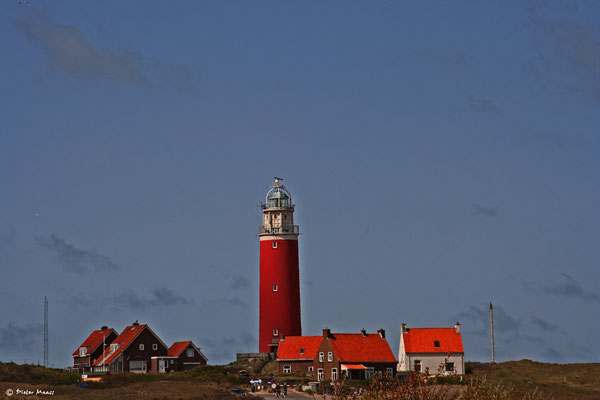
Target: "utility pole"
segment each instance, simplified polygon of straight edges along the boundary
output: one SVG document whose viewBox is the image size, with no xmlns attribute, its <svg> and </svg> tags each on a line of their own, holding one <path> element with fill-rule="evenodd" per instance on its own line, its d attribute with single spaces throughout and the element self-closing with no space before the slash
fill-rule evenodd
<svg viewBox="0 0 600 400">
<path fill-rule="evenodd" d="M 489 309 L 490 329 L 490 334 L 491 354 L 491 363 L 495 363 L 494 344 L 494 337 L 493 316 L 493 306 L 491 302 L 490 301 Z"/>
<path fill-rule="evenodd" d="M 45 296 L 44 301 L 44 334 L 43 332 L 44 338 L 44 366 L 48 368 L 48 361 L 49 363 L 48 354 L 48 301 L 47 296 Z"/>
</svg>

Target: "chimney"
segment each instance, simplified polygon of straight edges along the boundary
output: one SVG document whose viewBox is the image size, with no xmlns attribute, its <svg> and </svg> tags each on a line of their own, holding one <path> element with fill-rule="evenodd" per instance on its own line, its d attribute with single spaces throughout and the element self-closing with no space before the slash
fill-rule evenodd
<svg viewBox="0 0 600 400">
<path fill-rule="evenodd" d="M 323 330 L 323 338 L 329 338 L 331 337 L 331 333 L 330 329 L 326 328 L 324 329 Z"/>
<path fill-rule="evenodd" d="M 367 334 L 365 329 L 363 329 L 365 328 L 361 329 L 361 332 L 363 337 L 367 337 Z"/>
<path fill-rule="evenodd" d="M 136 321 L 132 323 L 132 326 L 139 326 L 139 324 L 138 320 L 134 320 Z"/>
<path fill-rule="evenodd" d="M 385 331 L 384 329 L 380 329 L 377 331 L 381 338 L 384 339 L 385 339 Z"/>
<path fill-rule="evenodd" d="M 407 325 L 406 323 L 402 323 L 401 326 L 401 334 L 407 333 L 408 331 Z"/>
<path fill-rule="evenodd" d="M 456 333 L 459 334 L 461 333 L 461 326 L 459 322 L 456 322 L 455 327 Z"/>
<path fill-rule="evenodd" d="M 104 326 L 101 327 L 100 330 L 103 331 L 107 329 L 108 329 L 108 327 L 104 325 Z"/>
</svg>

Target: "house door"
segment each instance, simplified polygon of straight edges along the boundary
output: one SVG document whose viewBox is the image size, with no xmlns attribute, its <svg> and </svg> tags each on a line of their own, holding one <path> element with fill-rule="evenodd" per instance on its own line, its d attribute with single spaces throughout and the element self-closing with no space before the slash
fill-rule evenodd
<svg viewBox="0 0 600 400">
<path fill-rule="evenodd" d="M 158 372 L 161 373 L 165 373 L 165 360 L 160 359 L 158 362 Z"/>
</svg>

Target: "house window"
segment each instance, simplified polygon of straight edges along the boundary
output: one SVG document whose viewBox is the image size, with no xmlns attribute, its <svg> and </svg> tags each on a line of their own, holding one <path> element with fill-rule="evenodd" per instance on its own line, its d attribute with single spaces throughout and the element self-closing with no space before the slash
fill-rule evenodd
<svg viewBox="0 0 600 400">
<path fill-rule="evenodd" d="M 278 290 L 278 286 L 277 285 L 273 285 L 273 292 L 277 292 Z"/>
<path fill-rule="evenodd" d="M 454 363 L 452 362 L 447 362 L 445 365 L 445 371 L 448 372 L 453 372 L 454 370 Z"/>
<path fill-rule="evenodd" d="M 144 344 L 139 344 L 139 350 L 143 351 L 144 349 Z"/>
<path fill-rule="evenodd" d="M 278 329 L 273 329 L 273 336 L 278 336 Z"/>
<path fill-rule="evenodd" d="M 434 347 L 439 348 L 440 346 L 440 342 L 436 340 L 434 342 Z"/>
<path fill-rule="evenodd" d="M 318 381 L 322 381 L 323 379 L 323 370 L 324 369 L 320 368 L 318 369 L 318 373 L 317 377 Z"/>
<path fill-rule="evenodd" d="M 421 372 L 421 360 L 414 360 L 414 371 L 419 372 Z"/>
<path fill-rule="evenodd" d="M 129 364 L 129 371 L 132 372 L 141 373 L 145 373 L 147 369 L 147 366 L 145 361 L 130 361 Z"/>
<path fill-rule="evenodd" d="M 170 361 L 171 366 L 172 365 L 174 364 L 174 360 L 172 358 Z"/>
<path fill-rule="evenodd" d="M 337 368 L 332 368 L 331 371 L 331 380 L 333 381 L 337 380 Z"/>
<path fill-rule="evenodd" d="M 86 353 L 87 349 L 85 347 L 81 347 L 79 350 L 79 356 L 82 357 L 86 355 Z"/>
<path fill-rule="evenodd" d="M 374 368 L 370 367 L 372 368 L 367 368 L 365 371 L 365 379 L 369 380 L 373 378 L 374 370 Z"/>
<path fill-rule="evenodd" d="M 383 372 L 382 371 L 378 371 L 378 378 L 381 380 L 383 376 Z"/>
<path fill-rule="evenodd" d="M 291 373 L 291 365 L 284 365 L 283 368 L 283 373 Z"/>
<path fill-rule="evenodd" d="M 277 242 L 272 242 L 272 248 L 275 249 L 277 248 Z"/>
<path fill-rule="evenodd" d="M 156 351 L 158 349 L 158 345 L 157 344 L 153 344 L 152 347 L 152 349 Z"/>
<path fill-rule="evenodd" d="M 114 343 L 116 344 L 112 344 L 110 345 L 110 349 L 111 353 L 115 352 L 118 348 L 118 344 Z"/>
<path fill-rule="evenodd" d="M 324 362 L 324 354 L 323 352 L 319 352 L 319 362 Z"/>
<path fill-rule="evenodd" d="M 327 356 L 328 362 L 332 362 L 333 360 L 333 354 L 332 352 L 328 352 L 328 358 Z"/>
<path fill-rule="evenodd" d="M 192 348 L 188 348 L 187 351 L 186 356 L 189 357 L 193 357 L 194 355 L 194 349 Z"/>
<path fill-rule="evenodd" d="M 386 368 L 386 374 L 388 379 L 391 380 L 392 380 L 394 375 L 394 371 L 393 368 Z"/>
<path fill-rule="evenodd" d="M 308 369 L 309 372 L 313 372 L 314 371 L 314 367 L 313 366 L 309 366 Z"/>
</svg>

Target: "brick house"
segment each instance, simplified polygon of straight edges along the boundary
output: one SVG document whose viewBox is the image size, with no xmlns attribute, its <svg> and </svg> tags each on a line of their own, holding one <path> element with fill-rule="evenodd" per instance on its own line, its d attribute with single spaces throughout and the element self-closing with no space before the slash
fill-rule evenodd
<svg viewBox="0 0 600 400">
<path fill-rule="evenodd" d="M 345 376 L 350 379 L 371 379 L 375 374 L 393 376 L 397 366 L 397 362 L 385 338 L 385 332 L 382 328 L 376 334 L 368 334 L 363 329 L 360 334 L 337 333 L 331 333 L 330 329 L 323 329 L 323 334 L 318 340 L 318 348 L 312 363 L 312 371 L 314 379 L 318 381 L 337 380 Z M 278 370 L 284 373 L 288 370 L 293 373 L 290 361 L 282 358 L 288 354 L 278 353 Z M 286 336 L 282 344 L 291 338 Z M 283 370 L 286 365 L 290 365 L 290 369 Z M 303 365 L 299 361 L 297 365 Z"/>
<path fill-rule="evenodd" d="M 201 352 L 199 348 L 194 345 L 192 341 L 185 341 L 181 342 L 176 342 L 170 347 L 167 356 L 155 356 L 151 357 L 151 372 L 165 373 L 173 371 L 185 371 L 200 366 L 206 366 L 208 360 L 205 355 Z"/>
<path fill-rule="evenodd" d="M 457 322 L 455 326 L 450 328 L 407 328 L 407 325 L 403 323 L 401 327 L 401 333 L 399 349 L 399 360 L 398 371 L 408 371 L 410 370 L 435 374 L 440 372 L 444 374 L 464 374 L 464 352 L 461 334 L 460 324 Z"/>
<path fill-rule="evenodd" d="M 287 373 L 306 372 L 313 373 L 313 364 L 322 340 L 322 336 L 289 336 L 279 340 L 277 352 L 277 369 L 278 373 Z"/>
<path fill-rule="evenodd" d="M 110 345 L 102 355 L 93 364 L 93 371 L 107 371 L 112 373 L 127 372 L 145 373 L 151 370 L 151 358 L 154 356 L 166 356 L 169 349 L 159 337 L 146 325 L 141 325 L 136 321 L 130 326 L 126 327 L 123 331 Z"/>
<path fill-rule="evenodd" d="M 83 372 L 89 371 L 93 363 L 102 355 L 105 350 L 105 347 L 110 345 L 118 335 L 115 330 L 106 326 L 103 326 L 98 330 L 93 331 L 88 337 L 73 353 L 74 365 L 73 369 L 77 369 Z"/>
</svg>

